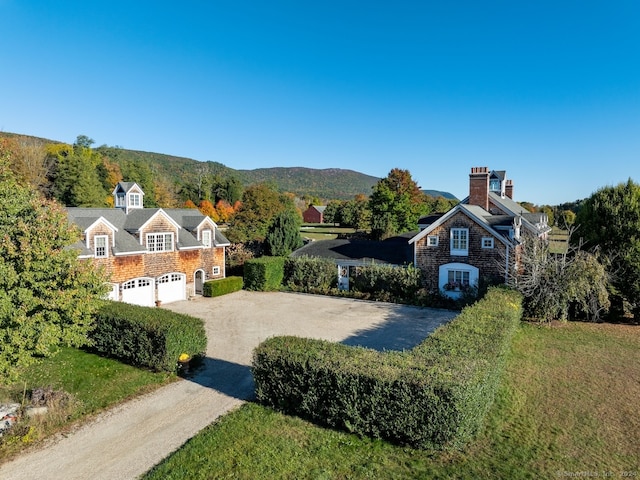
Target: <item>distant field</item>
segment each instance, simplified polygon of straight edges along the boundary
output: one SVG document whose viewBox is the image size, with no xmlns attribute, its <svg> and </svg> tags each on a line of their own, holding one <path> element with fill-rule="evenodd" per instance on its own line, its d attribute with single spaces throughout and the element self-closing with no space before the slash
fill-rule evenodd
<svg viewBox="0 0 640 480">
<path fill-rule="evenodd" d="M 305 224 L 300 228 L 301 237 L 314 240 L 329 240 L 337 238 L 341 234 L 348 234 L 355 233 L 355 229 L 351 228 L 333 226 L 329 224 Z"/>
<path fill-rule="evenodd" d="M 549 236 L 549 244 L 551 252 L 556 253 L 566 253 L 568 246 L 569 239 L 569 235 L 568 231 L 559 229 L 555 226 Z"/>
</svg>

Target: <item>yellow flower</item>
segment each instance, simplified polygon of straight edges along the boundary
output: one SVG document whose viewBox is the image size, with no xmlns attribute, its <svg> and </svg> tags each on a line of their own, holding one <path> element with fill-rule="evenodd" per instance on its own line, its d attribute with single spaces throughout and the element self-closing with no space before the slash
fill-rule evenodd
<svg viewBox="0 0 640 480">
<path fill-rule="evenodd" d="M 190 358 L 189 354 L 183 353 L 179 356 L 179 361 L 181 362 L 185 362 L 189 360 Z"/>
</svg>

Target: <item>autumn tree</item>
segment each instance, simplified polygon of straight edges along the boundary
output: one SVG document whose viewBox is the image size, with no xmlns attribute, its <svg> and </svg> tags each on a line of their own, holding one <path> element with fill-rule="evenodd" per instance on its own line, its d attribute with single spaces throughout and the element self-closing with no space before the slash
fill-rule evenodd
<svg viewBox="0 0 640 480">
<path fill-rule="evenodd" d="M 12 158 L 4 154 L 0 159 L 0 380 L 13 381 L 20 369 L 32 363 L 38 358 L 54 355 L 60 345 L 81 346 L 88 343 L 87 335 L 92 327 L 93 315 L 101 297 L 106 294 L 106 278 L 94 269 L 91 263 L 78 261 L 78 252 L 67 248 L 81 238 L 78 231 L 70 228 L 63 208 L 54 202 L 47 201 L 27 187 L 20 186 L 8 166 Z"/>
<path fill-rule="evenodd" d="M 425 195 L 414 180 L 408 170 L 394 168 L 389 172 L 388 176 L 380 180 L 373 188 L 373 192 L 369 201 L 369 208 L 371 212 L 371 234 L 373 238 L 382 239 L 404 232 L 415 230 L 417 226 L 417 221 L 419 217 L 427 213 L 427 207 Z"/>
<path fill-rule="evenodd" d="M 295 210 L 292 200 L 286 195 L 278 192 L 264 182 L 248 187 L 243 194 L 242 204 L 234 216 L 226 236 L 233 242 L 264 241 L 269 227 L 277 215 L 287 210 Z"/>
<path fill-rule="evenodd" d="M 207 200 L 202 200 L 198 206 L 199 211 L 204 215 L 214 218 L 216 214 L 215 209 L 211 201 Z"/>
</svg>

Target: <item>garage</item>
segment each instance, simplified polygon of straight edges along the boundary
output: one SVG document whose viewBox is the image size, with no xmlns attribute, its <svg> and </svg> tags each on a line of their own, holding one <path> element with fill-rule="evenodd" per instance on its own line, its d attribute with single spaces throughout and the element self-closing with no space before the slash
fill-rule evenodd
<svg viewBox="0 0 640 480">
<path fill-rule="evenodd" d="M 127 303 L 144 306 L 154 306 L 155 302 L 155 281 L 151 278 L 136 278 L 122 284 L 122 301 Z"/>
<path fill-rule="evenodd" d="M 157 293 L 158 299 L 163 303 L 168 303 L 187 299 L 186 298 L 186 275 L 184 274 L 175 272 L 158 277 L 157 282 Z"/>
</svg>

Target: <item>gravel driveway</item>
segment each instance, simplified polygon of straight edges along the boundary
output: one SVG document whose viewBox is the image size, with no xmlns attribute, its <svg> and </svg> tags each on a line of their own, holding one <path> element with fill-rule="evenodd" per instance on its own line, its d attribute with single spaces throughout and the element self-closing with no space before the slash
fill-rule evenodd
<svg viewBox="0 0 640 480">
<path fill-rule="evenodd" d="M 208 340 L 207 356 L 202 367 L 192 377 L 172 384 L 107 411 L 68 436 L 58 438 L 45 447 L 0 466 L 0 480 L 35 479 L 65 479 L 120 480 L 137 478 L 178 448 L 191 437 L 222 415 L 253 397 L 253 380 L 249 369 L 252 351 L 260 342 L 269 337 L 284 334 L 331 340 L 378 349 L 400 350 L 412 348 L 437 327 L 453 318 L 454 312 L 330 297 L 285 293 L 269 293 L 240 291 L 223 297 L 198 299 L 170 304 L 163 308 L 205 319 Z"/>
</svg>

